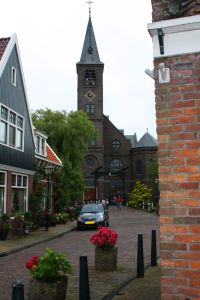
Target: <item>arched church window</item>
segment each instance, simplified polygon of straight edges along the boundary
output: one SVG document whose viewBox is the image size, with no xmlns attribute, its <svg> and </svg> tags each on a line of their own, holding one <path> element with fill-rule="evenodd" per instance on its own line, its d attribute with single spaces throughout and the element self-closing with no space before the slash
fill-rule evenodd
<svg viewBox="0 0 200 300">
<path fill-rule="evenodd" d="M 118 151 L 120 147 L 120 142 L 118 140 L 114 140 L 112 143 L 112 147 L 114 151 Z"/>
<path fill-rule="evenodd" d="M 86 162 L 87 167 L 91 169 L 92 167 L 93 169 L 94 164 L 94 160 L 92 158 L 88 158 L 87 157 Z"/>
<path fill-rule="evenodd" d="M 117 159 L 115 159 L 111 161 L 110 168 L 111 172 L 115 172 L 119 171 L 123 168 L 123 164 L 121 160 Z"/>
<path fill-rule="evenodd" d="M 86 70 L 85 75 L 85 86 L 88 87 L 94 87 L 96 84 L 96 80 L 95 71 L 93 70 Z"/>
<path fill-rule="evenodd" d="M 142 175 L 143 173 L 143 164 L 142 160 L 137 160 L 136 163 L 136 175 Z"/>
</svg>

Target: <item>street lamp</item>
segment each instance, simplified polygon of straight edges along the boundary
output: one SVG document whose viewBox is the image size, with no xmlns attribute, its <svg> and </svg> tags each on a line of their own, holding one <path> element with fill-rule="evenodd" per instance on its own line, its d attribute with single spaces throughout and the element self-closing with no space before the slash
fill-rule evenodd
<svg viewBox="0 0 200 300">
<path fill-rule="evenodd" d="M 53 171 L 53 167 L 51 165 L 47 165 L 45 168 L 45 173 L 47 177 L 47 185 L 48 183 L 47 190 L 47 196 L 45 208 L 46 212 L 45 217 L 45 231 L 48 231 L 49 223 L 49 215 L 48 217 L 49 211 L 49 207 L 50 191 L 50 177 Z"/>
<path fill-rule="evenodd" d="M 158 204 L 159 200 L 159 179 L 157 178 L 155 179 L 156 189 L 155 202 L 156 206 Z"/>
</svg>

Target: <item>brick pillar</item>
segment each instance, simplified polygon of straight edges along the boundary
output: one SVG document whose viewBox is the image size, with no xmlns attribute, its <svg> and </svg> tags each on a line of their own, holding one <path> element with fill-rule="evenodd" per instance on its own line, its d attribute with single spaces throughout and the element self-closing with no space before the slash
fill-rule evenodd
<svg viewBox="0 0 200 300">
<path fill-rule="evenodd" d="M 161 300 L 185 300 L 200 299 L 200 43 L 197 37 L 200 39 L 200 16 L 193 17 L 182 18 L 157 22 L 148 25 L 149 31 L 153 39 L 154 49 L 154 66 L 155 92 L 158 144 L 160 194 L 160 237 L 161 259 Z M 160 83 L 159 76 L 160 63 L 164 64 L 165 68 L 169 68 L 170 78 L 170 82 Z M 162 28 L 164 35 L 164 54 L 160 54 L 160 45 L 156 30 Z M 153 0 L 153 10 L 155 4 L 157 8 L 162 1 Z M 156 18 L 158 18 L 157 11 L 156 12 Z"/>
</svg>

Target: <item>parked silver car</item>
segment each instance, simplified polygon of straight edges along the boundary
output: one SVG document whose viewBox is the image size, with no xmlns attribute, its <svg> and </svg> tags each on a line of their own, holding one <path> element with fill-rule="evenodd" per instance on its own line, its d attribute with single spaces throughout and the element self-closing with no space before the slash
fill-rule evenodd
<svg viewBox="0 0 200 300">
<path fill-rule="evenodd" d="M 78 230 L 80 230 L 86 228 L 96 228 L 99 226 L 109 226 L 109 216 L 107 207 L 105 207 L 100 203 L 91 203 L 89 204 L 85 204 L 82 208 L 80 212 L 79 216 L 77 220 L 77 224 Z"/>
</svg>

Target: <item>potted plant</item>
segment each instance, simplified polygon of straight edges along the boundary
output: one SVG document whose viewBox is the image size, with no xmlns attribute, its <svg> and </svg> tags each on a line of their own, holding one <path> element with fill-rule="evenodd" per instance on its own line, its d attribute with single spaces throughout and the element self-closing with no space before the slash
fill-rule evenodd
<svg viewBox="0 0 200 300">
<path fill-rule="evenodd" d="M 6 240 L 10 229 L 10 219 L 9 215 L 5 214 L 3 214 L 0 219 L 0 240 Z"/>
<path fill-rule="evenodd" d="M 92 235 L 90 240 L 95 246 L 95 266 L 96 270 L 101 271 L 112 271 L 116 270 L 117 266 L 117 253 L 118 249 L 115 245 L 117 240 L 118 235 L 115 231 L 105 227 L 98 227 L 98 232 Z"/>
<path fill-rule="evenodd" d="M 39 256 L 34 256 L 26 262 L 26 266 L 30 271 L 32 277 L 29 284 L 28 295 L 28 300 L 47 300 L 45 299 L 52 300 L 65 300 L 66 297 L 68 278 L 66 275 L 68 273 L 72 273 L 72 267 L 69 261 L 65 258 L 64 254 L 55 252 L 54 250 L 47 248 L 45 252 L 42 256 L 38 257 Z"/>
</svg>

